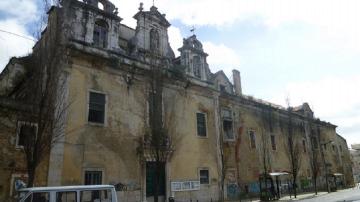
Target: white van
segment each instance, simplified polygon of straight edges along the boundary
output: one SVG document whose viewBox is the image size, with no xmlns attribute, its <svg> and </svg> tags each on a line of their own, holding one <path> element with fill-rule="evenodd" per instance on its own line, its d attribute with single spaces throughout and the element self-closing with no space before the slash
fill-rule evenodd
<svg viewBox="0 0 360 202">
<path fill-rule="evenodd" d="M 50 187 L 41 187 L 25 188 L 18 190 L 19 195 L 18 200 L 20 202 L 117 202 L 117 198 L 116 193 L 114 186 L 110 185 L 85 185 L 81 186 L 72 186 Z"/>
</svg>

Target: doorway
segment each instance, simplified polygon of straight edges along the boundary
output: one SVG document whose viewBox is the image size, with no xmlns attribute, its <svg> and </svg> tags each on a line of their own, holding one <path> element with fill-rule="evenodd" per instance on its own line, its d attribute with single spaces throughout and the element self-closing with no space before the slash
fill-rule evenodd
<svg viewBox="0 0 360 202">
<path fill-rule="evenodd" d="M 155 190 L 156 166 L 156 162 L 146 162 L 146 197 L 148 202 L 150 202 L 154 201 Z M 159 198 L 158 196 L 159 201 L 165 201 L 165 195 L 166 191 L 165 186 L 166 188 L 165 175 L 165 162 L 164 162 L 162 163 L 161 163 L 159 168 L 159 172 L 158 193 Z"/>
</svg>

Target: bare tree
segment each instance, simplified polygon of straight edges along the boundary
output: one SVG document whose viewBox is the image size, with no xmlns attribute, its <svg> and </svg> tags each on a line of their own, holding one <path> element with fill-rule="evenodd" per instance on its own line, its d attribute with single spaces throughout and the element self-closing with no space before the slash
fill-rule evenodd
<svg viewBox="0 0 360 202">
<path fill-rule="evenodd" d="M 310 162 L 312 174 L 312 178 L 314 186 L 314 191 L 317 196 L 318 189 L 317 191 L 317 180 L 320 173 L 319 154 L 320 156 L 319 151 L 318 147 L 319 147 L 318 139 L 320 130 L 319 127 L 313 128 L 313 123 L 311 119 L 309 122 L 310 137 L 311 147 Z"/>
<path fill-rule="evenodd" d="M 300 169 L 301 161 L 301 146 L 299 142 L 298 138 L 296 138 L 296 123 L 293 117 L 293 111 L 291 107 L 288 107 L 287 120 L 287 142 L 286 147 L 287 149 L 286 154 L 287 154 L 290 165 L 291 172 L 292 178 L 292 186 L 294 193 L 295 199 L 297 196 L 297 183 L 296 185 L 299 169 Z"/>
<path fill-rule="evenodd" d="M 273 131 L 273 115 L 272 110 L 270 106 L 262 106 L 261 117 L 261 126 L 262 124 L 261 131 L 261 140 L 259 149 L 260 151 L 260 159 L 262 164 L 263 172 L 264 175 L 268 175 L 268 174 L 271 169 L 271 163 L 270 142 L 270 136 Z"/>
<path fill-rule="evenodd" d="M 24 65 L 27 71 L 26 77 L 24 79 L 9 96 L 13 97 L 17 100 L 20 100 L 32 107 L 31 120 L 27 120 L 33 131 L 27 131 L 24 136 L 23 149 L 27 166 L 28 178 L 28 187 L 33 186 L 38 166 L 49 154 L 52 145 L 63 135 L 64 125 L 64 117 L 69 103 L 65 103 L 66 99 L 66 74 L 63 67 L 66 63 L 67 59 L 65 52 L 65 46 L 68 30 L 65 23 L 66 9 L 57 8 L 58 12 L 56 16 L 52 18 L 52 26 L 48 28 L 47 32 L 45 33 L 46 37 L 42 37 L 37 43 L 34 48 L 34 52 L 28 56 Z M 19 120 L 27 118 L 22 117 L 18 117 Z"/>
</svg>

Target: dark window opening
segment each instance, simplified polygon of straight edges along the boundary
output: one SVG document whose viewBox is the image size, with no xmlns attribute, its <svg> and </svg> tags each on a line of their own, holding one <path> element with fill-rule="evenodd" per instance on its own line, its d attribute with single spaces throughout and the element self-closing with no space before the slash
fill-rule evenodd
<svg viewBox="0 0 360 202">
<path fill-rule="evenodd" d="M 105 113 L 105 94 L 90 92 L 89 103 L 89 111 L 88 120 L 89 122 L 100 123 L 104 123 Z"/>
<path fill-rule="evenodd" d="M 256 144 L 255 135 L 254 131 L 250 131 L 249 133 L 250 141 L 250 147 L 254 149 L 255 147 L 256 149 Z"/>
<path fill-rule="evenodd" d="M 304 140 L 302 140 L 303 148 L 304 153 L 306 153 L 307 149 L 306 151 L 306 141 Z"/>
<path fill-rule="evenodd" d="M 201 64 L 200 57 L 198 56 L 194 56 L 193 59 L 194 75 L 195 77 L 200 78 L 201 78 Z"/>
<path fill-rule="evenodd" d="M 272 150 L 276 150 L 276 140 L 274 135 L 269 136 L 271 137 L 271 142 Z"/>
<path fill-rule="evenodd" d="M 107 22 L 100 20 L 102 21 L 97 21 L 94 26 L 93 39 L 94 45 L 103 48 L 105 48 L 107 44 L 108 27 L 106 23 Z"/>
<path fill-rule="evenodd" d="M 205 169 L 201 169 L 203 170 L 200 170 L 200 184 L 209 184 L 209 170 Z"/>
<path fill-rule="evenodd" d="M 72 192 L 57 192 L 56 195 L 56 202 L 75 202 L 76 200 L 76 192 L 74 191 L 70 191 Z"/>
<path fill-rule="evenodd" d="M 206 118 L 204 113 L 198 113 L 196 114 L 197 120 L 197 135 L 202 137 L 206 137 L 207 136 L 206 125 Z"/>
<path fill-rule="evenodd" d="M 85 185 L 98 185 L 102 184 L 102 171 L 85 171 Z"/>
<path fill-rule="evenodd" d="M 19 134 L 18 135 L 17 146 L 25 146 L 26 142 L 27 141 L 31 141 L 29 140 L 35 139 L 36 133 L 36 129 L 37 129 L 35 125 L 28 123 L 24 123 L 26 124 L 20 124 Z"/>
<path fill-rule="evenodd" d="M 226 92 L 226 86 L 221 84 L 219 86 L 220 92 Z"/>
<path fill-rule="evenodd" d="M 223 127 L 225 139 L 229 140 L 233 140 L 234 138 L 233 129 L 233 125 L 231 124 L 233 124 L 232 120 L 224 120 L 223 123 Z"/>
<path fill-rule="evenodd" d="M 158 31 L 156 29 L 152 29 L 150 32 L 150 50 L 154 51 L 158 51 L 160 46 L 160 42 L 159 35 Z"/>
</svg>

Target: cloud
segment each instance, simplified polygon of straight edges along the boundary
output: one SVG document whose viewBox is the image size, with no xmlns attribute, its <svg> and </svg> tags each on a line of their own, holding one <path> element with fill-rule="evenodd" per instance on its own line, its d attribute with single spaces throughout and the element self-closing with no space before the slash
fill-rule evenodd
<svg viewBox="0 0 360 202">
<path fill-rule="evenodd" d="M 174 26 L 170 26 L 168 30 L 169 40 L 171 46 L 175 54 L 175 56 L 179 56 L 180 53 L 179 52 L 177 49 L 181 47 L 182 47 L 183 43 L 183 37 L 182 37 L 180 29 Z"/>
<path fill-rule="evenodd" d="M 203 43 L 203 47 L 205 51 L 209 54 L 208 58 L 208 62 L 211 70 L 214 72 L 221 70 L 223 70 L 227 75 L 227 76 L 231 77 L 231 73 L 232 69 L 234 69 L 239 68 L 240 62 L 239 55 L 232 49 L 221 43 L 222 44 L 215 44 L 211 42 L 207 41 Z"/>
<path fill-rule="evenodd" d="M 34 41 L 28 39 L 34 38 L 27 32 L 26 26 L 32 23 L 38 19 L 38 9 L 35 0 L 21 0 L 16 2 L 16 6 L 14 1 L 0 1 L 0 41 L 1 45 L 0 50 L 0 72 L 4 68 L 10 58 L 14 56 L 22 56 L 27 54 L 31 52 L 31 49 L 34 44 Z M 10 32 L 21 36 L 18 36 L 6 32 Z M 19 37 L 24 36 L 25 38 Z"/>
<path fill-rule="evenodd" d="M 22 38 L 18 36 L 12 35 L 8 33 L 0 32 L 0 41 L 1 45 L 0 50 L 0 71 L 3 71 L 2 70 L 8 62 L 11 57 L 16 56 L 23 56 L 31 52 L 34 43 L 35 42 L 28 39 Z M 17 34 L 31 39 L 33 37 L 28 34 L 28 33 L 23 25 L 21 24 L 16 20 L 7 20 L 3 21 L 0 21 L 0 30 L 5 30 L 8 32 L 16 33 Z"/>
<path fill-rule="evenodd" d="M 349 75 L 351 76 L 335 77 L 329 77 L 321 79 L 317 81 L 311 81 L 295 83 L 291 83 L 286 86 L 281 94 L 275 96 L 270 100 L 275 103 L 279 103 L 285 106 L 285 98 L 288 94 L 292 106 L 300 105 L 304 102 L 308 102 L 314 111 L 315 115 L 323 120 L 329 121 L 338 126 L 338 132 L 342 135 L 353 138 L 360 124 L 360 94 L 356 93 L 360 85 L 360 75 Z"/>
</svg>

